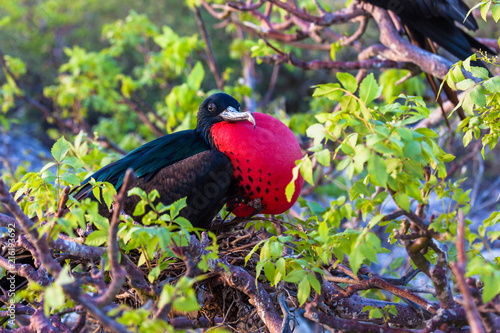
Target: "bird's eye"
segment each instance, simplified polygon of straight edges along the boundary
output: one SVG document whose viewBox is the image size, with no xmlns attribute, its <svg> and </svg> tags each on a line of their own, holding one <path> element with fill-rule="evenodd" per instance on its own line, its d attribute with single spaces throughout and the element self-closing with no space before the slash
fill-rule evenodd
<svg viewBox="0 0 500 333">
<path fill-rule="evenodd" d="M 208 106 L 208 110 L 211 112 L 214 112 L 216 109 L 216 105 L 214 103 L 210 103 Z"/>
</svg>

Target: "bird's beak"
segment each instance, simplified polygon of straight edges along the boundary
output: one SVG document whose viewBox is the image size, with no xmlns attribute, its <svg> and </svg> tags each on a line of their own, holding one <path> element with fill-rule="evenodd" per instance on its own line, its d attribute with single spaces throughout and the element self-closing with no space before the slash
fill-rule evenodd
<svg viewBox="0 0 500 333">
<path fill-rule="evenodd" d="M 244 121 L 246 120 L 252 123 L 255 130 L 256 124 L 256 122 L 254 117 L 252 113 L 247 111 L 245 112 L 239 112 L 233 107 L 229 106 L 222 112 L 220 114 L 224 121 L 231 122 L 235 122 Z"/>
</svg>

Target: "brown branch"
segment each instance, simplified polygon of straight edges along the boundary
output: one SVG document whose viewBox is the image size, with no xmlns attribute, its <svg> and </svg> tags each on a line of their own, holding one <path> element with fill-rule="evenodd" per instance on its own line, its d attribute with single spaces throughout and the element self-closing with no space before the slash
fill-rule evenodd
<svg viewBox="0 0 500 333">
<path fill-rule="evenodd" d="M 15 304 L 14 309 L 16 315 L 32 315 L 35 313 L 35 309 L 34 309 L 30 306 L 23 305 L 18 303 L 19 304 Z M 6 311 L 0 311 L 0 317 L 3 318 L 10 317 L 11 314 L 10 314 L 8 310 Z"/>
<path fill-rule="evenodd" d="M 467 286 L 464 274 L 465 274 L 466 262 L 467 260 L 465 248 L 465 225 L 463 211 L 459 210 L 458 214 L 457 233 L 456 239 L 457 257 L 458 261 L 449 266 L 450 267 L 457 281 L 460 290 L 464 298 L 464 304 L 467 320 L 470 326 L 472 333 L 481 333 L 486 332 L 478 312 L 476 305 L 469 289 Z"/>
<path fill-rule="evenodd" d="M 161 290 L 157 290 L 152 287 L 146 280 L 144 274 L 126 255 L 122 253 L 120 265 L 121 264 L 125 270 L 131 286 L 136 290 L 141 298 L 145 299 L 148 297 L 157 297 L 161 294 Z"/>
<path fill-rule="evenodd" d="M 131 93 L 131 100 L 138 105 L 147 112 L 148 112 L 154 116 L 156 120 L 162 124 L 164 126 L 166 126 L 167 122 L 166 120 L 159 116 L 155 109 L 147 102 L 135 93 Z"/>
<path fill-rule="evenodd" d="M 7 271 L 19 276 L 23 277 L 32 282 L 38 283 L 39 285 L 46 286 L 50 284 L 50 280 L 48 276 L 44 273 L 40 274 L 40 272 L 36 270 L 31 266 L 27 264 L 16 264 L 0 256 L 0 266 Z"/>
<path fill-rule="evenodd" d="M 349 297 L 358 291 L 362 290 L 375 289 L 382 289 L 387 291 L 401 298 L 404 298 L 411 301 L 433 314 L 437 313 L 437 308 L 433 304 L 418 296 L 406 290 L 402 289 L 387 282 L 382 279 L 373 277 L 369 279 L 361 281 L 361 282 L 355 285 L 352 285 L 346 288 L 346 292 L 341 298 Z"/>
<path fill-rule="evenodd" d="M 271 333 L 291 332 L 288 327 L 282 327 L 283 321 L 266 290 L 262 284 L 255 281 L 255 278 L 250 275 L 247 271 L 240 267 L 229 264 L 225 258 L 220 258 L 209 262 L 210 270 L 218 274 L 225 284 L 242 292 L 250 298 L 249 302 L 255 307 L 260 318 Z M 190 253 L 191 257 L 194 262 L 199 262 L 202 255 L 207 253 L 206 250 L 195 236 L 191 236 L 190 246 L 183 248 Z M 205 232 L 202 235 L 202 239 L 208 238 Z"/>
<path fill-rule="evenodd" d="M 423 71 L 441 79 L 445 77 L 452 65 L 450 61 L 442 57 L 424 50 L 412 44 L 403 38 L 401 37 L 390 16 L 386 11 L 379 7 L 367 4 L 363 7 L 371 14 L 378 25 L 380 30 L 380 42 L 399 56 L 399 61 L 409 61 L 418 65 Z"/>
<path fill-rule="evenodd" d="M 212 48 L 211 42 L 201 15 L 199 8 L 195 6 L 194 11 L 199 30 L 202 37 L 204 41 L 205 47 L 205 51 L 208 65 L 211 71 L 215 78 L 217 87 L 219 90 L 223 90 L 225 81 L 222 77 L 215 58 Z"/>
<path fill-rule="evenodd" d="M 298 9 L 287 2 L 283 2 L 279 0 L 269 0 L 270 2 L 284 10 L 288 13 L 301 19 L 307 22 L 313 23 L 320 26 L 329 26 L 334 24 L 338 24 L 347 22 L 357 17 L 367 15 L 366 11 L 361 8 L 352 6 L 353 7 L 346 8 L 334 13 L 326 12 L 320 17 L 312 15 Z"/>
<path fill-rule="evenodd" d="M 269 82 L 269 86 L 267 91 L 264 97 L 258 105 L 258 107 L 262 107 L 268 104 L 271 99 L 277 81 L 279 70 L 279 65 L 273 67 L 273 71 Z"/>
<path fill-rule="evenodd" d="M 119 333 L 128 332 L 127 328 L 121 324 L 120 324 L 115 321 L 104 312 L 97 307 L 91 300 L 80 293 L 80 287 L 75 283 L 70 284 L 66 284 L 62 286 L 65 293 L 71 297 L 74 300 L 79 303 L 91 313 L 95 317 L 96 317 L 103 326 L 110 331 Z"/>
<path fill-rule="evenodd" d="M 123 103 L 127 105 L 134 110 L 140 119 L 156 136 L 160 137 L 166 134 L 165 132 L 158 128 L 155 124 L 150 121 L 147 115 L 137 103 L 130 99 L 126 97 L 122 94 L 122 99 L 120 103 Z"/>
<path fill-rule="evenodd" d="M 261 57 L 260 59 L 264 62 L 274 65 L 285 63 L 289 64 L 304 70 L 343 70 L 374 69 L 388 68 L 409 69 L 413 66 L 408 62 L 398 62 L 390 60 L 382 60 L 374 59 L 359 61 L 319 61 L 321 60 L 304 61 L 297 59 L 293 54 L 285 54 L 283 55 L 275 55 L 267 57 Z"/>
<path fill-rule="evenodd" d="M 83 259 L 96 259 L 102 257 L 106 249 L 102 247 L 93 247 L 83 244 L 74 241 L 70 238 L 60 234 L 56 240 L 49 240 L 49 246 L 58 251 L 70 254 L 70 255 L 79 257 Z M 6 215 L 0 213 L 0 226 L 8 227 L 12 227 L 17 232 L 23 233 L 23 229 L 16 219 L 14 219 Z"/>
<path fill-rule="evenodd" d="M 366 17 L 362 17 L 360 23 L 360 24 L 356 32 L 352 35 L 348 37 L 343 38 L 340 44 L 340 45 L 345 46 L 350 45 L 357 41 L 365 32 L 368 24 L 368 18 Z"/>
<path fill-rule="evenodd" d="M 52 251 L 50 249 L 47 241 L 47 237 L 45 234 L 40 236 L 34 224 L 24 213 L 8 191 L 3 181 L 0 178 L 0 202 L 4 203 L 9 210 L 13 213 L 22 228 L 24 233 L 28 239 L 35 247 L 40 257 L 43 266 L 56 278 L 61 270 L 60 264 L 51 256 Z"/>
<path fill-rule="evenodd" d="M 51 322 L 48 318 L 45 317 L 44 312 L 44 311 L 40 309 L 41 310 L 36 310 L 34 314 L 31 316 L 30 320 L 30 324 L 29 326 L 32 331 L 39 332 L 60 332 L 61 330 L 53 326 Z"/>
<path fill-rule="evenodd" d="M 58 206 L 58 208 L 55 215 L 56 218 L 60 218 L 64 214 L 66 206 L 66 204 L 69 198 L 70 187 L 68 186 L 66 186 L 63 190 L 62 196 Z"/>
<path fill-rule="evenodd" d="M 114 201 L 114 210 L 109 229 L 108 244 L 108 259 L 110 263 L 112 280 L 104 294 L 98 297 L 95 301 L 98 307 L 104 307 L 112 302 L 121 289 L 126 278 L 126 274 L 119 262 L 120 250 L 117 237 L 119 222 L 120 224 L 120 213 L 121 213 L 124 201 L 127 197 L 127 192 L 131 185 L 135 181 L 135 176 L 133 170 L 129 168 L 126 172 L 122 186 Z"/>
<path fill-rule="evenodd" d="M 355 320 L 351 320 L 334 317 L 315 310 L 314 304 L 308 303 L 310 304 L 306 304 L 304 316 L 309 319 L 333 331 L 337 331 L 338 330 L 348 332 L 372 332 L 395 333 L 409 333 L 414 331 L 410 330 L 399 328 L 393 328 L 386 326 L 381 326 L 374 324 L 365 323 Z"/>
</svg>

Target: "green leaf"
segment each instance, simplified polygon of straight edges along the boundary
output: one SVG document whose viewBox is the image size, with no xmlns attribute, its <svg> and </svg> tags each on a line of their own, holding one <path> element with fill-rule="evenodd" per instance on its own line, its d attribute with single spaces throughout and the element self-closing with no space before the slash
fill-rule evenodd
<svg viewBox="0 0 500 333">
<path fill-rule="evenodd" d="M 198 90 L 200 87 L 204 77 L 205 73 L 204 69 L 201 63 L 202 62 L 197 62 L 195 66 L 193 68 L 187 79 L 187 84 L 190 88 L 194 90 Z"/>
<path fill-rule="evenodd" d="M 381 90 L 377 83 L 373 73 L 370 73 L 362 82 L 360 86 L 359 96 L 364 103 L 367 104 L 371 102 L 377 98 L 380 94 Z"/>
<path fill-rule="evenodd" d="M 307 136 L 314 139 L 314 145 L 318 145 L 322 142 L 326 135 L 324 125 L 316 123 L 307 128 L 306 133 Z"/>
<path fill-rule="evenodd" d="M 57 162 L 61 162 L 68 152 L 70 148 L 69 142 L 66 141 L 64 137 L 60 137 L 53 146 L 51 150 L 52 155 Z"/>
<path fill-rule="evenodd" d="M 312 214 L 316 216 L 317 216 L 325 212 L 326 210 L 326 209 L 316 202 L 312 201 L 309 201 L 308 203 L 307 201 L 307 205 L 310 209 Z"/>
<path fill-rule="evenodd" d="M 381 157 L 376 154 L 372 154 L 368 160 L 368 171 L 370 175 L 373 184 L 384 187 L 386 187 L 388 176 L 386 166 L 384 161 Z"/>
<path fill-rule="evenodd" d="M 500 76 L 496 76 L 491 78 L 483 82 L 483 87 L 491 93 L 493 93 L 500 92 Z M 500 9 L 500 5 L 498 5 L 499 7 Z"/>
<path fill-rule="evenodd" d="M 417 159 L 421 154 L 421 146 L 419 142 L 417 141 L 410 141 L 405 145 L 404 152 L 404 156 L 409 158 L 412 159 Z"/>
<path fill-rule="evenodd" d="M 270 244 L 267 240 L 263 245 L 260 252 L 260 261 L 263 261 L 270 258 L 271 257 L 270 248 Z"/>
<path fill-rule="evenodd" d="M 264 274 L 268 280 L 268 281 L 273 282 L 274 280 L 275 275 L 276 271 L 275 267 L 271 261 L 267 261 L 264 266 Z"/>
<path fill-rule="evenodd" d="M 346 90 L 352 93 L 355 93 L 358 87 L 357 81 L 356 81 L 355 77 L 348 73 L 342 72 L 337 72 L 336 76 L 337 78 Z"/>
<path fill-rule="evenodd" d="M 320 283 L 313 273 L 308 273 L 307 276 L 308 279 L 310 284 L 313 288 L 318 294 L 321 294 L 321 285 Z"/>
<path fill-rule="evenodd" d="M 475 82 L 471 79 L 466 79 L 462 81 L 461 81 L 456 84 L 457 88 L 464 91 L 469 89 L 470 88 L 475 85 Z"/>
<path fill-rule="evenodd" d="M 181 297 L 174 299 L 172 306 L 178 311 L 185 312 L 192 312 L 197 310 L 200 308 L 198 303 L 195 297 Z"/>
<path fill-rule="evenodd" d="M 313 97 L 318 97 L 323 96 L 329 99 L 334 101 L 338 101 L 339 99 L 343 94 L 343 92 L 339 84 L 335 83 L 335 84 L 328 83 L 330 84 L 323 84 L 315 86 L 315 90 L 313 94 Z"/>
<path fill-rule="evenodd" d="M 500 19 L 500 3 L 498 3 L 494 5 L 492 9 L 492 16 L 495 22 L 496 22 L 497 24 Z"/>
<path fill-rule="evenodd" d="M 71 185 L 79 185 L 80 183 L 80 181 L 78 177 L 74 174 L 70 173 L 66 173 L 60 176 L 61 180 L 65 181 Z"/>
<path fill-rule="evenodd" d="M 108 233 L 104 230 L 94 230 L 86 239 L 85 244 L 91 246 L 99 246 L 103 244 L 107 241 L 108 237 Z"/>
<path fill-rule="evenodd" d="M 322 165 L 326 167 L 330 165 L 331 157 L 330 151 L 327 149 L 325 149 L 315 154 L 318 162 Z"/>
<path fill-rule="evenodd" d="M 481 16 L 486 23 L 487 20 L 487 15 L 489 11 L 490 7 L 492 3 L 493 2 L 487 2 L 482 4 L 481 7 Z"/>
<path fill-rule="evenodd" d="M 41 174 L 45 172 L 48 169 L 57 164 L 54 162 L 50 162 L 48 163 L 44 166 L 42 168 L 39 173 Z M 12 189 L 11 191 L 13 191 Z"/>
<path fill-rule="evenodd" d="M 398 206 L 407 211 L 410 211 L 410 202 L 409 198 L 407 194 L 403 192 L 399 192 L 394 195 L 394 199 L 396 202 Z"/>
<path fill-rule="evenodd" d="M 285 192 L 288 203 L 289 201 L 290 203 L 295 192 L 295 181 L 297 180 L 299 171 L 300 165 L 298 165 L 293 168 L 292 173 L 293 176 L 291 181 L 290 182 L 286 187 Z"/>
<path fill-rule="evenodd" d="M 51 285 L 45 289 L 44 294 L 44 312 L 46 317 L 49 317 L 50 313 L 50 308 L 58 309 L 64 305 L 65 301 L 65 295 L 63 290 L 61 286 L 57 285 Z"/>
<path fill-rule="evenodd" d="M 288 273 L 284 279 L 284 281 L 292 283 L 297 283 L 305 278 L 306 274 L 306 271 L 302 269 L 298 269 Z"/>
<path fill-rule="evenodd" d="M 377 308 L 373 308 L 375 309 L 370 310 L 369 314 L 369 318 L 383 318 L 383 312 L 379 309 Z"/>
<path fill-rule="evenodd" d="M 307 300 L 310 294 L 310 288 L 311 288 L 310 284 L 309 279 L 303 279 L 298 285 L 298 290 L 297 297 L 300 305 L 303 305 Z"/>
<path fill-rule="evenodd" d="M 304 179 L 305 180 L 312 185 L 314 185 L 312 163 L 308 156 L 306 156 L 302 161 L 300 164 L 300 170 L 302 175 Z"/>
<path fill-rule="evenodd" d="M 326 243 L 328 241 L 328 237 L 329 229 L 327 224 L 326 221 L 322 221 L 319 226 L 318 228 L 318 232 L 320 237 L 323 242 L 324 243 Z"/>
<path fill-rule="evenodd" d="M 486 96 L 484 88 L 480 85 L 476 86 L 470 90 L 469 94 L 471 99 L 473 103 L 482 108 L 486 105 Z"/>
<path fill-rule="evenodd" d="M 413 160 L 409 159 L 410 160 L 405 160 L 403 163 L 404 167 L 410 176 L 416 177 L 418 179 L 423 179 L 424 175 L 423 171 L 423 167 L 417 162 Z"/>
<path fill-rule="evenodd" d="M 349 255 L 349 261 L 353 274 L 357 274 L 358 271 L 364 259 L 364 256 L 363 256 L 359 246 L 355 246 Z"/>
</svg>

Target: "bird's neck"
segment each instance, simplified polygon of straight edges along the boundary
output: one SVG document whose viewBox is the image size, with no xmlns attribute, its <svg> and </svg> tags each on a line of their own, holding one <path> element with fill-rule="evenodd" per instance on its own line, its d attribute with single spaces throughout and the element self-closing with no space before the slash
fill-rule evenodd
<svg viewBox="0 0 500 333">
<path fill-rule="evenodd" d="M 211 148 L 215 148 L 213 138 L 211 132 L 210 127 L 198 124 L 197 128 L 195 130 L 196 135 L 202 137 L 205 141 Z"/>
</svg>

